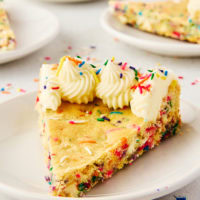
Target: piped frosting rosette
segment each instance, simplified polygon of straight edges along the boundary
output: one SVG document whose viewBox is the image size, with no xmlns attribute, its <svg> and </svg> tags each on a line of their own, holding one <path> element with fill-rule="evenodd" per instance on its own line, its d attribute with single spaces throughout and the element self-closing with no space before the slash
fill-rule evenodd
<svg viewBox="0 0 200 200">
<path fill-rule="evenodd" d="M 67 56 L 62 58 L 60 64 L 57 74 L 58 80 L 60 82 L 62 99 L 68 101 L 72 103 L 77 103 L 79 104 L 84 103 L 86 104 L 94 99 L 95 95 L 95 91 L 96 83 L 94 76 L 95 75 L 91 72 L 92 68 L 91 66 L 85 63 L 85 61 L 84 61 L 70 57 Z"/>
<path fill-rule="evenodd" d="M 155 121 L 157 117 L 162 103 L 162 99 L 167 95 L 169 85 L 171 84 L 173 80 L 177 80 L 177 79 L 173 72 L 164 68 L 160 68 L 158 69 L 150 70 L 142 76 L 139 79 L 139 83 L 134 86 L 135 90 L 132 94 L 130 106 L 132 111 L 136 116 L 141 117 L 146 121 Z"/>
<path fill-rule="evenodd" d="M 41 69 L 40 74 L 40 98 L 40 102 L 44 109 L 50 109 L 55 111 L 60 106 L 61 102 L 60 88 L 59 83 L 55 74 L 55 70 L 51 68 L 56 68 L 56 65 L 51 66 L 53 65 L 44 64 Z"/>
<path fill-rule="evenodd" d="M 108 106 L 108 107 L 116 109 L 118 108 L 122 108 L 125 106 L 129 106 L 129 105 L 131 98 L 131 91 L 132 93 L 131 86 L 136 83 L 134 70 L 125 65 L 119 65 L 113 62 L 114 61 L 109 61 L 102 69 L 100 75 L 100 82 L 97 86 L 96 91 L 96 95 L 104 101 L 102 102 Z"/>
</svg>

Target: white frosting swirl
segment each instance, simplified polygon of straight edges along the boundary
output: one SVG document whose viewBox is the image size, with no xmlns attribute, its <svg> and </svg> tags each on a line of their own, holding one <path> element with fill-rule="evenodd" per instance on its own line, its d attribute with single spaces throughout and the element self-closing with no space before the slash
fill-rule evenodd
<svg viewBox="0 0 200 200">
<path fill-rule="evenodd" d="M 60 106 L 61 102 L 60 90 L 58 81 L 55 74 L 55 70 L 52 70 L 52 68 L 56 66 L 52 65 L 44 64 L 43 65 L 40 71 L 40 89 L 41 93 L 39 99 L 40 99 L 40 103 L 43 107 L 43 109 L 47 109 L 56 110 Z"/>
<path fill-rule="evenodd" d="M 103 101 L 105 105 L 106 103 L 108 107 L 116 109 L 118 108 L 122 108 L 129 105 L 131 97 L 131 86 L 133 86 L 136 81 L 135 78 L 135 74 L 133 70 L 128 67 L 124 69 L 120 66 L 110 61 L 109 61 L 107 65 L 103 67 L 100 76 L 100 82 L 97 87 L 96 90 L 97 97 L 101 98 Z M 120 73 L 122 77 L 120 79 Z"/>
<path fill-rule="evenodd" d="M 150 85 L 149 89 L 150 91 L 145 90 L 138 87 L 136 89 L 132 95 L 132 99 L 130 105 L 131 105 L 131 109 L 132 111 L 136 116 L 144 118 L 145 121 L 154 121 L 156 120 L 159 113 L 162 102 L 162 100 L 167 94 L 169 85 L 170 85 L 173 80 L 176 80 L 176 77 L 173 72 L 168 70 L 164 68 L 162 68 L 163 72 L 162 72 L 158 69 L 152 70 L 154 71 L 150 73 L 149 72 L 145 75 L 150 77 L 152 73 L 154 73 L 154 77 L 153 78 L 149 77 L 149 78 L 141 85 L 145 87 L 149 85 Z"/>
<path fill-rule="evenodd" d="M 80 67 L 75 63 L 67 58 L 66 58 L 60 71 L 58 77 L 61 87 L 61 91 L 62 99 L 68 101 L 72 103 L 77 103 L 79 104 L 84 103 L 86 104 L 94 99 L 95 95 L 95 90 L 96 84 L 95 79 L 93 75 L 90 71 L 92 70 L 92 68 L 86 64 L 84 64 Z"/>
</svg>

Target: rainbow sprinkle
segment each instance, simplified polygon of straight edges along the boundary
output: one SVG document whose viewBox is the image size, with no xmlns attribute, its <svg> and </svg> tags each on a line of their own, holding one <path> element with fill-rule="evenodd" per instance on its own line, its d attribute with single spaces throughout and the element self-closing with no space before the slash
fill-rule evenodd
<svg viewBox="0 0 200 200">
<path fill-rule="evenodd" d="M 92 154 L 91 150 L 87 147 L 84 147 L 85 151 L 86 150 L 91 156 Z"/>
<path fill-rule="evenodd" d="M 99 121 L 103 122 L 105 120 L 102 118 L 97 118 L 97 121 Z"/>
<path fill-rule="evenodd" d="M 143 14 L 141 10 L 139 13 L 138 11 L 138 15 L 141 16 L 143 16 L 141 15 Z"/>
<path fill-rule="evenodd" d="M 154 73 L 152 73 L 151 75 L 151 79 L 152 81 L 154 77 Z"/>
<path fill-rule="evenodd" d="M 83 62 L 79 64 L 79 68 L 83 66 L 85 63 L 85 61 L 83 61 Z"/>
<path fill-rule="evenodd" d="M 98 75 L 101 71 L 102 69 L 101 68 L 96 71 L 96 75 Z"/>
<path fill-rule="evenodd" d="M 89 65 L 93 68 L 96 68 L 96 66 L 92 64 Z"/>
<path fill-rule="evenodd" d="M 34 78 L 33 81 L 35 82 L 39 82 L 39 79 L 38 78 Z"/>
<path fill-rule="evenodd" d="M 107 121 L 111 121 L 110 120 L 108 117 L 104 116 L 101 118 Z"/>
<path fill-rule="evenodd" d="M 95 80 L 96 83 L 99 83 L 99 80 L 96 74 L 93 70 L 90 70 L 90 72 L 93 76 Z"/>
<path fill-rule="evenodd" d="M 57 68 L 56 76 L 58 76 L 60 72 L 65 61 L 67 57 L 65 56 L 61 58 L 58 69 Z"/>
<path fill-rule="evenodd" d="M 18 88 L 17 91 L 18 92 L 26 93 L 26 90 L 22 89 L 23 88 Z"/>
<path fill-rule="evenodd" d="M 108 58 L 104 64 L 105 67 L 108 63 Z"/>
<path fill-rule="evenodd" d="M 127 63 L 126 61 L 122 66 L 121 69 L 124 70 L 126 69 Z"/>
<path fill-rule="evenodd" d="M 114 111 L 110 112 L 110 114 L 123 114 L 123 112 L 117 111 Z"/>
<path fill-rule="evenodd" d="M 128 67 L 133 70 L 134 70 L 135 74 L 135 80 L 138 81 L 139 80 L 138 76 L 138 72 L 135 67 L 132 66 Z"/>
<path fill-rule="evenodd" d="M 72 46 L 70 45 L 66 48 L 69 50 L 73 49 L 72 48 Z"/>
<path fill-rule="evenodd" d="M 49 56 L 47 56 L 43 58 L 47 61 L 51 60 L 51 57 Z"/>
</svg>

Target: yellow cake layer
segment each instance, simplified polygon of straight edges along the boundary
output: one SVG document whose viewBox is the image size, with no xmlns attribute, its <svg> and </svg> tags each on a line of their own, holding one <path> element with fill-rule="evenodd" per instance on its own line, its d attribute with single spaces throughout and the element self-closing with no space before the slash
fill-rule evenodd
<svg viewBox="0 0 200 200">
<path fill-rule="evenodd" d="M 113 110 L 104 105 L 100 99 L 95 99 L 95 101 L 86 105 L 84 104 L 74 104 L 63 101 L 57 111 L 50 111 L 52 110 L 43 111 L 38 102 L 37 108 L 40 114 L 41 135 L 45 152 L 46 161 L 50 174 L 46 179 L 49 182 L 52 194 L 56 196 L 64 196 L 77 197 L 81 196 L 88 191 L 99 182 L 111 177 L 117 171 L 133 161 L 145 152 L 153 148 L 163 140 L 172 135 L 175 135 L 179 130 L 181 122 L 179 110 L 179 105 L 180 87 L 177 81 L 173 81 L 169 87 L 167 96 L 163 98 L 161 109 L 156 122 L 145 122 L 143 118 L 139 118 L 132 113 L 129 106 L 123 109 Z"/>
<path fill-rule="evenodd" d="M 200 43 L 200 24 L 199 13 L 196 14 L 195 18 L 191 19 L 189 13 L 187 9 L 187 5 L 188 1 L 187 0 L 183 0 L 177 3 L 171 0 L 166 1 L 168 2 L 164 1 L 145 3 L 140 2 L 120 1 L 110 1 L 110 6 L 113 10 L 113 14 L 117 17 L 118 20 L 124 24 L 127 24 L 141 30 L 160 35 L 177 39 L 196 43 Z"/>
<path fill-rule="evenodd" d="M 16 44 L 15 36 L 14 33 L 11 28 L 10 25 L 7 14 L 3 6 L 3 3 L 0 3 L 0 51 L 11 50 L 15 48 Z"/>
</svg>

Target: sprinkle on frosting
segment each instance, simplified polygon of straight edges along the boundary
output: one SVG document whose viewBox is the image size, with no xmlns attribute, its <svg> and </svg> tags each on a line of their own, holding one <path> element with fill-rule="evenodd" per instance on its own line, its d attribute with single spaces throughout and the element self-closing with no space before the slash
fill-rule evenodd
<svg viewBox="0 0 200 200">
<path fill-rule="evenodd" d="M 65 60 L 63 62 L 62 58 L 61 61 L 60 65 L 62 65 L 58 77 L 61 87 L 61 91 L 62 99 L 68 101 L 72 103 L 77 103 L 79 104 L 84 103 L 86 104 L 94 99 L 95 95 L 95 91 L 96 83 L 94 76 L 90 73 L 91 67 L 83 61 L 67 56 Z M 79 67 L 80 65 L 81 63 L 81 67 Z"/>
<path fill-rule="evenodd" d="M 149 70 L 144 76 L 140 77 L 138 84 L 134 86 L 135 91 L 133 92 L 132 97 L 131 103 L 130 103 L 132 111 L 136 116 L 141 117 L 145 120 L 148 121 L 152 121 L 156 120 L 157 117 L 159 112 L 162 101 L 162 100 L 166 95 L 167 94 L 169 85 L 171 84 L 173 80 L 177 80 L 173 72 L 169 71 L 168 71 L 164 68 L 160 69 L 162 70 L 156 69 L 151 72 Z M 150 78 L 154 72 L 155 75 L 154 78 Z"/>
<path fill-rule="evenodd" d="M 104 64 L 105 67 L 108 63 L 108 60 L 106 60 Z"/>
<path fill-rule="evenodd" d="M 44 64 L 41 69 L 40 76 L 40 89 L 41 93 L 40 98 L 40 102 L 44 109 L 48 109 L 57 110 L 61 103 L 60 88 L 58 84 L 58 81 L 54 71 L 51 70 L 51 65 Z"/>
<path fill-rule="evenodd" d="M 62 68 L 63 64 L 66 59 L 66 56 L 65 56 L 63 57 L 62 57 L 59 64 L 58 69 L 56 73 L 56 76 L 58 76 Z"/>
<path fill-rule="evenodd" d="M 85 63 L 85 61 L 81 61 L 83 62 L 79 64 L 79 67 L 82 67 Z"/>
<path fill-rule="evenodd" d="M 96 71 L 96 75 L 98 75 L 101 71 L 102 69 L 101 68 Z"/>
<path fill-rule="evenodd" d="M 124 70 L 126 69 L 127 62 L 126 62 L 122 65 L 121 69 Z"/>
<path fill-rule="evenodd" d="M 59 65 L 54 65 L 58 70 L 51 70 L 52 65 L 43 65 L 41 69 L 40 86 L 40 90 L 41 92 L 38 98 L 38 102 L 42 105 L 44 109 L 48 109 L 57 110 L 61 103 L 61 99 L 72 103 L 85 104 L 93 100 L 96 96 L 101 99 L 108 107 L 114 109 L 123 108 L 130 105 L 132 111 L 136 116 L 141 117 L 146 121 L 154 121 L 157 117 L 166 111 L 160 112 L 160 107 L 163 99 L 166 95 L 169 87 L 173 80 L 177 80 L 175 76 L 171 71 L 164 68 L 149 69 L 146 73 L 142 74 L 137 71 L 133 66 L 128 66 L 126 62 L 124 64 L 120 63 L 115 63 L 115 58 L 113 57 L 111 61 L 106 60 L 104 64 L 107 67 L 97 67 L 91 64 L 88 64 L 79 58 L 73 58 L 69 56 L 65 56 L 60 61 Z M 96 120 L 101 122 L 112 121 L 107 116 L 102 114 L 98 109 L 97 111 L 100 115 Z M 80 120 L 69 120 L 68 124 L 78 124 L 85 123 L 88 121 Z M 121 111 L 113 111 L 109 114 L 123 114 Z M 169 98 L 167 100 L 169 107 L 173 106 Z M 90 113 L 87 110 L 84 115 Z M 136 127 L 130 125 L 131 129 Z"/>
<path fill-rule="evenodd" d="M 96 66 L 92 64 L 89 65 L 93 68 L 96 68 Z"/>
<path fill-rule="evenodd" d="M 99 82 L 99 80 L 96 74 L 93 70 L 90 70 L 90 72 L 93 76 L 95 80 L 96 84 L 100 83 Z"/>
</svg>

